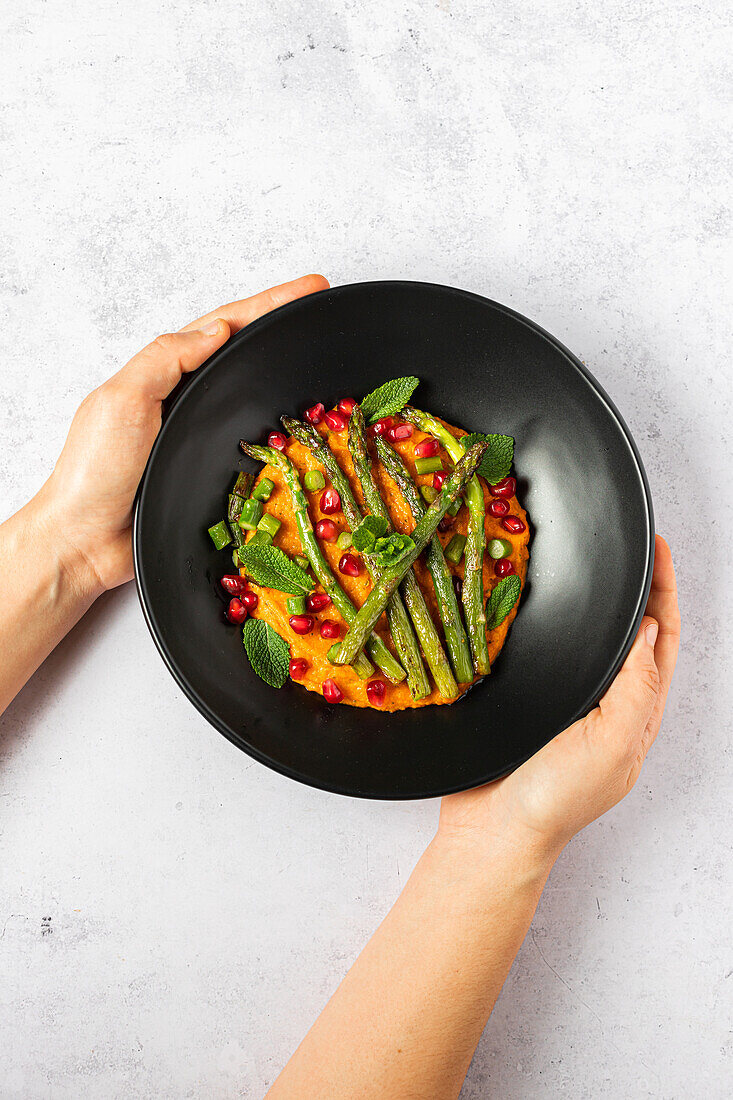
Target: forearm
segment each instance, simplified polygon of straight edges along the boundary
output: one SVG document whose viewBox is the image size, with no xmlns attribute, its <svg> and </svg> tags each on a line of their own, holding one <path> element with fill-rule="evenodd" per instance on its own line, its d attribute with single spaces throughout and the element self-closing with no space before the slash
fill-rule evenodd
<svg viewBox="0 0 733 1100">
<path fill-rule="evenodd" d="M 0 526 L 0 655 L 0 714 L 4 710 L 50 652 L 83 615 L 100 592 L 101 587 L 93 572 L 62 536 L 58 517 L 54 516 L 47 492 L 43 490 L 27 505 Z"/>
<path fill-rule="evenodd" d="M 548 853 L 529 853 L 510 839 L 505 845 L 498 836 L 495 856 L 483 867 L 466 856 L 462 840 L 438 835 L 421 859 L 397 903 L 373 937 L 269 1093 L 269 1100 L 311 1096 L 344 1100 L 429 1098 L 440 1100 L 457 1097 L 475 1047 L 528 928 L 554 858 Z"/>
</svg>

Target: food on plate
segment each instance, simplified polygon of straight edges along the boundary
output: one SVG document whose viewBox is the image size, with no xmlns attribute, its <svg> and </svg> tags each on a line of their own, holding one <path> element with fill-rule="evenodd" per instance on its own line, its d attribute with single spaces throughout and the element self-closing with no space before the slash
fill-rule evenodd
<svg viewBox="0 0 733 1100">
<path fill-rule="evenodd" d="M 245 651 L 255 672 L 271 686 L 281 688 L 288 679 L 322 695 L 326 701 L 391 711 L 453 702 L 491 671 L 517 609 L 527 570 L 529 535 L 527 516 L 516 498 L 516 479 L 512 476 L 513 442 L 510 436 L 469 433 L 409 404 L 419 379 L 412 376 L 386 382 L 360 402 L 344 397 L 330 410 L 320 401 L 306 409 L 302 419 L 282 416 L 283 431 L 269 431 L 266 445 L 241 441 L 242 451 L 264 465 L 258 475 L 240 472 L 228 498 L 226 518 L 208 528 L 215 547 L 232 554 L 235 570 L 221 577 L 228 621 L 242 627 Z"/>
</svg>

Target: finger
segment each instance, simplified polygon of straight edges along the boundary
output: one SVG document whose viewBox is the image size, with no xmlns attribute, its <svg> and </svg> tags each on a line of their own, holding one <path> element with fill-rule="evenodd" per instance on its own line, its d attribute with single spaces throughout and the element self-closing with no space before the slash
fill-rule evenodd
<svg viewBox="0 0 733 1100">
<path fill-rule="evenodd" d="M 647 740 L 651 745 L 658 734 L 678 654 L 681 626 L 675 575 L 670 548 L 664 539 L 656 535 L 654 572 L 646 611 L 659 622 L 659 634 L 655 647 L 655 657 L 660 676 L 660 691 L 649 723 Z"/>
<path fill-rule="evenodd" d="M 184 332 L 199 328 L 208 321 L 218 317 L 228 321 L 232 335 L 253 321 L 276 308 L 298 298 L 329 288 L 329 283 L 322 275 L 310 274 L 268 289 L 249 298 L 227 304 L 186 325 L 181 331 Z"/>
<path fill-rule="evenodd" d="M 633 742 L 645 730 L 655 708 L 660 692 L 660 678 L 655 659 L 655 644 L 658 632 L 658 625 L 652 617 L 644 616 L 634 643 L 620 671 L 599 704 L 604 723 L 613 737 L 622 736 Z"/>
<path fill-rule="evenodd" d="M 659 635 L 655 648 L 656 659 L 665 695 L 669 687 L 676 662 L 679 645 L 681 625 L 675 574 L 670 548 L 663 538 L 657 534 L 655 541 L 655 559 L 651 590 L 647 604 L 646 613 L 656 619 L 659 625 Z"/>
<path fill-rule="evenodd" d="M 140 395 L 158 401 L 163 400 L 180 380 L 182 374 L 195 370 L 227 340 L 230 334 L 230 326 L 225 320 L 218 318 L 193 331 L 162 334 L 135 356 L 115 376 L 117 381 L 138 391 Z"/>
</svg>

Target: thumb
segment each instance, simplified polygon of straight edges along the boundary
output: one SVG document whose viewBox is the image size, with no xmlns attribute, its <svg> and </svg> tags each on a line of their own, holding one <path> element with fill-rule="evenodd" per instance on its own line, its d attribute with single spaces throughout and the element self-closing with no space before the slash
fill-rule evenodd
<svg viewBox="0 0 733 1100">
<path fill-rule="evenodd" d="M 223 345 L 230 335 L 230 327 L 227 321 L 218 318 L 199 329 L 182 332 L 162 334 L 139 352 L 118 372 L 117 380 L 125 385 L 142 392 L 143 396 L 159 401 L 167 396 L 180 380 L 182 375 L 198 368 L 219 348 Z"/>
<path fill-rule="evenodd" d="M 619 673 L 600 702 L 600 708 L 604 719 L 611 719 L 612 727 L 624 729 L 631 733 L 637 733 L 644 730 L 651 716 L 660 691 L 660 678 L 655 658 L 654 647 L 658 632 L 658 623 L 651 617 L 645 615 L 633 645 Z"/>
</svg>

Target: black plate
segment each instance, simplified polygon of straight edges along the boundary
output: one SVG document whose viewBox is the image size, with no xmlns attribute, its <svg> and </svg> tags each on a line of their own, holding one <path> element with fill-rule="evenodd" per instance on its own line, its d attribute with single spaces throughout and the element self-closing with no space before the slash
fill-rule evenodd
<svg viewBox="0 0 733 1100">
<path fill-rule="evenodd" d="M 135 567 L 141 602 L 153 637 L 179 685 L 210 723 L 247 753 L 280 772 L 317 787 L 356 796 L 397 799 L 433 796 L 481 784 L 511 770 L 596 703 L 625 658 L 644 611 L 653 563 L 653 515 L 648 485 L 634 442 L 614 406 L 578 360 L 535 324 L 499 304 L 453 288 L 410 282 L 374 282 L 335 288 L 283 306 L 232 338 L 177 396 L 155 445 L 140 489 L 134 528 Z M 415 403 L 469 429 L 513 434 L 520 496 L 532 523 L 529 576 L 518 615 L 491 676 L 454 705 L 390 714 L 328 704 L 291 682 L 277 692 L 253 674 L 243 652 L 240 630 L 224 623 L 220 575 L 232 570 L 228 554 L 214 551 L 206 529 L 224 514 L 225 492 L 237 468 L 249 466 L 237 448 L 240 437 L 261 441 L 283 412 L 297 413 L 320 399 L 328 405 L 344 395 L 358 398 L 388 378 L 412 372 L 422 378 Z"/>
</svg>

